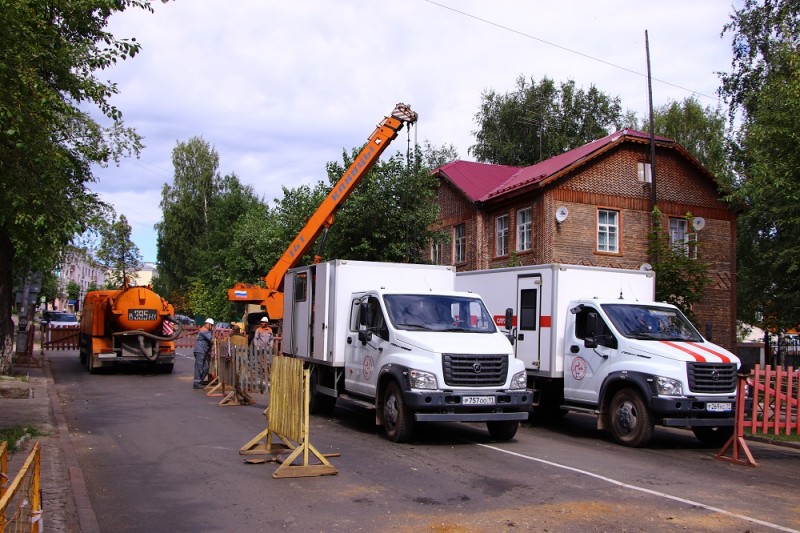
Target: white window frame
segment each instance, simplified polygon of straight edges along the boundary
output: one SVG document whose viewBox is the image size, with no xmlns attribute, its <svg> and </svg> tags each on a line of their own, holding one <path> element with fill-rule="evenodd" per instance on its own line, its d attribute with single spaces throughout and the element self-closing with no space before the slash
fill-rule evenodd
<svg viewBox="0 0 800 533">
<path fill-rule="evenodd" d="M 454 233 L 453 244 L 453 256 L 454 264 L 466 262 L 466 227 L 464 223 L 456 225 L 453 229 Z"/>
<path fill-rule="evenodd" d="M 442 246 L 441 242 L 432 242 L 431 247 L 431 258 L 432 264 L 438 265 L 442 264 Z"/>
<path fill-rule="evenodd" d="M 496 216 L 495 219 L 495 257 L 508 256 L 508 246 L 509 218 L 508 214 Z"/>
<path fill-rule="evenodd" d="M 528 207 L 517 211 L 517 227 L 516 250 L 519 252 L 529 251 L 532 247 L 532 207 Z"/>
<path fill-rule="evenodd" d="M 652 175 L 651 164 L 648 162 L 637 162 L 637 178 L 639 182 L 646 183 L 652 183 Z"/>
<path fill-rule="evenodd" d="M 697 233 L 689 233 L 689 221 L 685 218 L 675 218 L 671 217 L 669 220 L 669 239 L 670 245 L 675 252 L 680 253 L 688 257 L 696 258 L 696 251 Z"/>
<path fill-rule="evenodd" d="M 597 230 L 596 251 L 603 253 L 620 253 L 619 239 L 620 230 L 620 211 L 611 209 L 605 209 L 601 208 L 597 210 Z"/>
</svg>

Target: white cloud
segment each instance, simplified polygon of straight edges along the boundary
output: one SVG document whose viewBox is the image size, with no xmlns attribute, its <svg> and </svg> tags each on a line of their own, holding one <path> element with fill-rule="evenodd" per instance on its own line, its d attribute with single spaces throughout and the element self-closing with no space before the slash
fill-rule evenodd
<svg viewBox="0 0 800 533">
<path fill-rule="evenodd" d="M 235 173 L 268 200 L 281 195 L 281 185 L 291 187 L 325 178 L 325 162 L 340 160 L 342 151 L 361 145 L 374 127 L 401 100 L 420 114 L 417 136 L 436 145 L 454 144 L 466 160 L 482 91 L 489 89 L 504 92 L 513 89 L 518 75 L 538 80 L 547 75 L 558 83 L 572 78 L 582 88 L 594 83 L 601 91 L 621 97 L 623 107 L 642 115 L 647 109 L 645 30 L 649 32 L 653 77 L 670 83 L 654 82 L 653 92 L 656 105 L 688 97 L 692 91 L 714 97 L 719 82 L 715 71 L 727 70 L 730 60 L 729 39 L 719 37 L 731 9 L 728 3 L 678 0 L 669 4 L 622 0 L 602 2 L 581 0 L 559 2 L 451 0 L 329 1 L 266 2 L 255 0 L 179 0 L 165 4 L 154 2 L 155 13 L 129 11 L 113 18 L 110 29 L 118 37 L 134 37 L 144 46 L 141 53 L 104 74 L 117 83 L 121 92 L 113 101 L 122 111 L 127 123 L 145 137 L 146 148 L 140 159 L 96 171 L 99 180 L 94 189 L 135 223 L 133 236 L 147 261 L 157 258 L 154 225 L 162 217 L 158 208 L 162 183 L 172 181 L 171 152 L 176 143 L 200 135 L 218 150 L 222 174 Z M 716 99 L 701 97 L 703 105 L 716 105 Z M 396 142 L 400 150 L 405 144 L 404 137 Z"/>
</svg>

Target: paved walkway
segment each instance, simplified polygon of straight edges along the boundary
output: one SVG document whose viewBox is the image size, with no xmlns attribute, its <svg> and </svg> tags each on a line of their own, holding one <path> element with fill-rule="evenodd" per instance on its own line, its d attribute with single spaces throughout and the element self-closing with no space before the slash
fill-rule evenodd
<svg viewBox="0 0 800 533">
<path fill-rule="evenodd" d="M 49 366 L 45 359 L 40 367 L 14 367 L 14 376 L 0 378 L 0 408 L 0 427 L 6 428 L 21 425 L 31 425 L 44 435 L 27 439 L 20 450 L 9 457 L 9 478 L 13 479 L 37 440 L 41 443 L 41 473 L 43 516 L 43 530 L 49 532 L 88 533 L 99 532 L 98 524 L 90 502 L 81 470 L 76 457 Z"/>
</svg>

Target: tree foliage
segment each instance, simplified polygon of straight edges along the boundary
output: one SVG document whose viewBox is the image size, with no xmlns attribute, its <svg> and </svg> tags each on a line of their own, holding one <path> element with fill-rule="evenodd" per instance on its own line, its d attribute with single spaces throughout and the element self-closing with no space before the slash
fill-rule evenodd
<svg viewBox="0 0 800 533">
<path fill-rule="evenodd" d="M 132 281 L 132 275 L 142 268 L 142 259 L 138 247 L 131 241 L 131 228 L 125 215 L 120 215 L 119 219 L 113 218 L 108 225 L 101 229 L 101 242 L 96 254 L 97 259 L 108 271 L 107 280 L 119 288 L 126 280 Z"/>
<path fill-rule="evenodd" d="M 65 0 L 57 2 L 42 0 L 19 1 L 0 0 L 0 166 L 0 257 L 0 323 L 3 353 L 7 353 L 13 328 L 11 317 L 13 277 L 25 275 L 28 270 L 48 271 L 60 250 L 97 220 L 104 204 L 87 187 L 94 179 L 91 168 L 93 164 L 103 165 L 141 149 L 140 138 L 123 124 L 121 113 L 109 101 L 118 90 L 114 84 L 98 77 L 97 72 L 138 53 L 139 45 L 135 40 L 117 38 L 105 29 L 112 14 L 131 8 L 151 10 L 149 0 Z M 110 125 L 100 125 L 86 110 L 97 108 Z"/>
<path fill-rule="evenodd" d="M 242 243 L 238 235 L 241 219 L 252 221 L 264 212 L 263 203 L 254 193 L 252 187 L 243 185 L 235 174 L 219 176 L 219 155 L 209 143 L 200 137 L 195 137 L 186 142 L 178 142 L 173 151 L 174 178 L 172 184 L 165 184 L 162 189 L 162 219 L 156 226 L 159 276 L 154 284 L 157 291 L 184 311 L 222 319 L 230 318 L 227 312 L 220 314 L 228 307 L 225 290 L 246 270 L 239 265 L 237 254 L 231 254 L 232 243 Z"/>
<path fill-rule="evenodd" d="M 696 98 L 689 97 L 680 102 L 672 101 L 654 109 L 654 131 L 656 135 L 663 136 L 674 140 L 690 152 L 702 165 L 716 176 L 723 187 L 728 187 L 732 181 L 732 170 L 730 166 L 728 153 L 729 133 L 727 127 L 727 117 L 721 107 L 708 106 L 704 108 Z M 650 122 L 648 117 L 636 128 L 649 133 Z"/>
<path fill-rule="evenodd" d="M 731 71 L 722 75 L 722 94 L 730 105 L 730 118 L 741 123 L 735 140 L 734 161 L 737 178 L 731 199 L 743 209 L 738 221 L 738 311 L 740 320 L 767 328 L 781 330 L 797 326 L 800 321 L 800 242 L 797 238 L 800 230 L 800 138 L 797 134 L 800 129 L 800 4 L 793 0 L 745 0 L 740 9 L 736 10 L 723 31 L 733 33 Z"/>
<path fill-rule="evenodd" d="M 709 265 L 702 260 L 702 253 L 694 248 L 695 244 L 684 246 L 674 246 L 670 241 L 670 236 L 663 226 L 662 222 L 663 216 L 656 207 L 651 214 L 653 222 L 652 229 L 648 237 L 648 255 L 653 258 L 653 268 L 656 273 L 656 301 L 662 301 L 670 303 L 676 306 L 691 320 L 695 323 L 695 316 L 692 309 L 694 305 L 703 301 L 706 289 L 710 282 L 708 273 Z M 692 214 L 687 214 L 686 218 L 691 222 Z"/>
<path fill-rule="evenodd" d="M 497 164 L 524 166 L 532 164 L 585 144 L 621 128 L 624 120 L 621 110 L 619 98 L 609 96 L 592 85 L 586 90 L 577 87 L 572 79 L 557 86 L 552 79 L 545 77 L 538 83 L 520 76 L 515 91 L 501 94 L 491 90 L 484 91 L 479 112 L 474 117 L 479 129 L 473 132 L 477 142 L 469 148 L 469 152 L 479 161 Z"/>
</svg>

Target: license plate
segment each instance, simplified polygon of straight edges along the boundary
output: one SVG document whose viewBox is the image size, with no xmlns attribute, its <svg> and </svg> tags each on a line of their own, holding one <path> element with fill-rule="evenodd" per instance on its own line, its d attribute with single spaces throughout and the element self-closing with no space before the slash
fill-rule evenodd
<svg viewBox="0 0 800 533">
<path fill-rule="evenodd" d="M 466 396 L 462 398 L 462 405 L 495 405 L 496 400 L 494 396 Z"/>
<path fill-rule="evenodd" d="M 157 319 L 157 311 L 153 309 L 128 309 L 128 320 L 133 321 L 153 321 Z"/>
<path fill-rule="evenodd" d="M 732 404 L 727 402 L 723 403 L 716 403 L 710 402 L 706 404 L 707 411 L 712 412 L 730 412 L 732 409 Z"/>
</svg>

